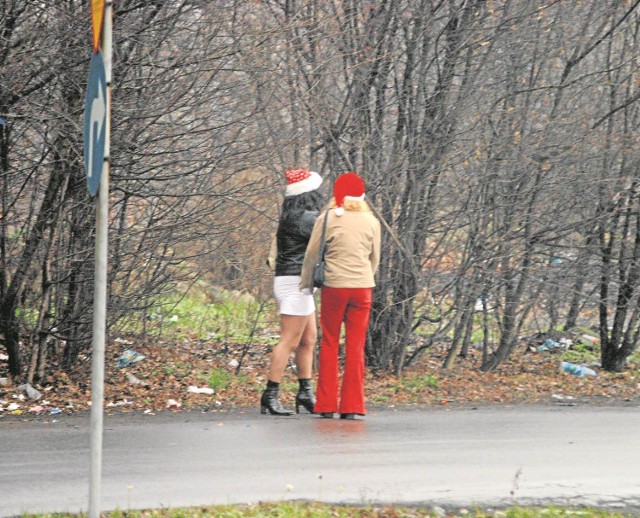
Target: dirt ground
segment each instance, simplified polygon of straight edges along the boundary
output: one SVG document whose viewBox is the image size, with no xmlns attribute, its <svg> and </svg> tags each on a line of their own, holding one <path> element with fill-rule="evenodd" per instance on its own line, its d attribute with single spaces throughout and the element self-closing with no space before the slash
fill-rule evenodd
<svg viewBox="0 0 640 518">
<path fill-rule="evenodd" d="M 636 364 L 620 375 L 598 371 L 598 377 L 580 377 L 559 371 L 560 353 L 552 351 L 536 351 L 525 344 L 514 352 L 511 359 L 494 372 L 487 373 L 479 371 L 481 353 L 473 348 L 467 358 L 459 358 L 452 369 L 446 371 L 441 368 L 447 347 L 443 344 L 429 349 L 399 377 L 368 370 L 365 389 L 367 404 L 389 406 L 426 406 L 498 404 L 538 404 L 543 403 L 563 405 L 590 404 L 600 405 L 615 404 L 640 405 L 640 372 Z M 265 345 L 225 343 L 210 343 L 192 340 L 160 341 L 149 344 L 118 338 L 108 343 L 105 361 L 105 409 L 107 413 L 132 411 L 150 413 L 166 410 L 201 409 L 205 411 L 224 411 L 239 407 L 254 407 L 258 412 L 260 395 L 265 383 L 270 347 Z M 44 382 L 33 386 L 42 395 L 36 399 L 28 395 L 24 387 L 19 387 L 7 377 L 6 361 L 0 360 L 0 418 L 5 415 L 43 415 L 87 411 L 90 407 L 90 370 L 91 358 L 83 356 L 74 373 L 52 372 Z M 281 403 L 292 409 L 297 386 L 294 366 L 290 364 L 281 387 Z M 134 351 L 127 359 L 123 351 Z"/>
</svg>

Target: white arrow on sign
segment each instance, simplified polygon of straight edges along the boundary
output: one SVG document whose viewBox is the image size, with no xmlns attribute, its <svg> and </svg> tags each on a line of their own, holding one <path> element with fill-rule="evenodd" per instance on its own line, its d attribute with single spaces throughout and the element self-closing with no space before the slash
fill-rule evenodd
<svg viewBox="0 0 640 518">
<path fill-rule="evenodd" d="M 97 139 L 100 139 L 103 130 L 106 123 L 105 112 L 106 114 L 106 100 L 103 94 L 102 82 L 98 79 L 98 97 L 94 98 L 91 103 L 90 118 L 89 149 L 88 155 L 89 165 L 87 175 L 90 179 L 92 177 L 93 169 L 93 147 L 96 140 L 95 138 L 96 125 L 97 127 Z"/>
</svg>

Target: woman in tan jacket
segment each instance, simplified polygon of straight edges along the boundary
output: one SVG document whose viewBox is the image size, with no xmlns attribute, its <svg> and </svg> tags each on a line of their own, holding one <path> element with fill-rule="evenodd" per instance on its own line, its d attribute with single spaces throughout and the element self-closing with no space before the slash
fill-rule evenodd
<svg viewBox="0 0 640 518">
<path fill-rule="evenodd" d="M 349 172 L 338 177 L 334 185 L 334 200 L 329 206 L 326 230 L 325 283 L 321 293 L 321 320 L 322 335 L 315 412 L 330 419 L 337 411 L 342 419 L 355 419 L 355 415 L 365 415 L 364 386 L 365 369 L 364 352 L 372 300 L 372 289 L 375 285 L 374 277 L 379 263 L 380 249 L 380 224 L 365 200 L 365 186 L 363 180 L 355 173 Z M 303 265 L 300 288 L 304 290 L 312 290 L 312 270 L 318 258 L 325 211 L 317 218 L 307 248 Z M 339 363 L 338 358 L 341 327 L 345 322 L 345 361 L 341 387 L 339 387 Z"/>
</svg>

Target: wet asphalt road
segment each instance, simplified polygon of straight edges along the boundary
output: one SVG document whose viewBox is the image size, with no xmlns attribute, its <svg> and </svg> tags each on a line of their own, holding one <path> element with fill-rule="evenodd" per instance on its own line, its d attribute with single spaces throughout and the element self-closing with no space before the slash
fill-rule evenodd
<svg viewBox="0 0 640 518">
<path fill-rule="evenodd" d="M 373 409 L 363 421 L 328 420 L 308 415 L 285 418 L 262 416 L 254 409 L 229 413 L 163 413 L 159 415 L 105 416 L 102 501 L 103 510 L 211 504 L 244 503 L 289 499 L 362 504 L 377 503 L 418 504 L 450 507 L 521 505 L 547 503 L 596 506 L 625 509 L 640 513 L 640 408 L 635 404 L 624 407 L 495 407 L 407 410 Z M 0 517 L 11 516 L 26 512 L 81 512 L 88 508 L 89 438 L 88 414 L 27 421 L 7 416 L 0 419 Z"/>
</svg>

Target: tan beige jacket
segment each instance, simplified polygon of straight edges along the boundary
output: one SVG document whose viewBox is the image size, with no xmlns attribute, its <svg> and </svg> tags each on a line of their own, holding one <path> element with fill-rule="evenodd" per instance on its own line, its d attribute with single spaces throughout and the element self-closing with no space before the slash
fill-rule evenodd
<svg viewBox="0 0 640 518">
<path fill-rule="evenodd" d="M 346 210 L 342 216 L 337 216 L 334 208 L 330 209 L 327 223 L 326 236 L 327 247 L 325 257 L 325 286 L 340 288 L 367 288 L 375 286 L 374 276 L 378 268 L 380 256 L 380 223 L 366 203 L 361 203 L 359 210 Z M 313 267 L 317 262 L 325 211 L 316 220 L 307 248 L 303 264 L 300 288 L 312 289 L 312 275 Z"/>
</svg>

